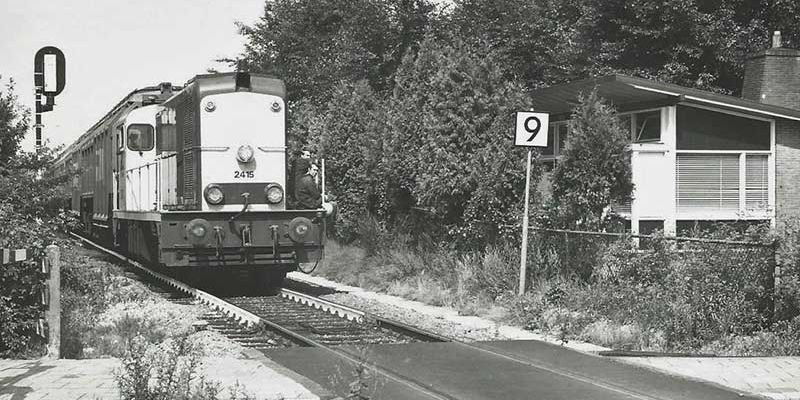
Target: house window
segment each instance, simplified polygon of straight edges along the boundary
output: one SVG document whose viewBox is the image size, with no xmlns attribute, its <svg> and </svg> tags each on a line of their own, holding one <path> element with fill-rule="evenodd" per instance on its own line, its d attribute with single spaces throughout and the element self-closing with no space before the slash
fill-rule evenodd
<svg viewBox="0 0 800 400">
<path fill-rule="evenodd" d="M 661 137 L 661 110 L 655 110 L 653 111 L 644 112 L 633 114 L 632 117 L 634 130 L 633 131 L 633 142 L 648 142 L 659 141 Z"/>
<path fill-rule="evenodd" d="M 677 106 L 677 131 L 676 180 L 677 212 L 707 212 L 722 211 L 749 214 L 748 217 L 756 217 L 769 210 L 769 167 L 771 160 L 771 123 L 768 121 L 694 107 Z"/>
<path fill-rule="evenodd" d="M 636 143 L 647 142 L 657 142 L 661 140 L 661 109 L 647 111 L 621 114 L 618 116 L 622 129 L 629 132 L 632 142 Z"/>
<path fill-rule="evenodd" d="M 677 196 L 677 205 L 678 211 L 695 211 L 726 210 L 735 211 L 739 209 L 739 155 L 733 154 L 690 154 L 678 153 L 676 162 Z"/>
<path fill-rule="evenodd" d="M 651 235 L 658 231 L 662 231 L 663 233 L 664 227 L 664 220 L 640 220 L 638 225 L 640 235 Z"/>
<path fill-rule="evenodd" d="M 560 157 L 564 151 L 568 134 L 568 123 L 565 121 L 556 123 L 550 124 L 548 131 L 548 139 L 547 146 L 541 150 L 542 159 L 554 159 Z"/>
<path fill-rule="evenodd" d="M 767 208 L 769 203 L 768 192 L 768 155 L 756 154 L 758 155 L 746 155 L 745 194 L 745 205 L 748 210 L 762 210 Z"/>
<path fill-rule="evenodd" d="M 770 151 L 770 146 L 771 129 L 770 122 L 698 108 L 685 106 L 677 106 L 677 150 L 747 150 Z"/>
</svg>

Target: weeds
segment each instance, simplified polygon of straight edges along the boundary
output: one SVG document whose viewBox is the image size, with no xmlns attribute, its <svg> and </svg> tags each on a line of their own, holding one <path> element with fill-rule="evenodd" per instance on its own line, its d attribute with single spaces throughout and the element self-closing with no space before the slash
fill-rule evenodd
<svg viewBox="0 0 800 400">
<path fill-rule="evenodd" d="M 357 360 L 356 364 L 350 370 L 343 370 L 338 364 L 335 373 L 330 378 L 330 382 L 331 386 L 346 391 L 344 399 L 351 400 L 370 400 L 378 391 L 380 385 L 369 364 L 369 349 L 365 346 L 358 346 L 355 351 L 355 356 Z"/>
<path fill-rule="evenodd" d="M 416 240 L 409 234 L 390 235 L 385 228 L 373 222 L 370 226 L 369 252 L 330 241 L 333 255 L 318 272 L 332 279 L 430 304 L 456 308 L 461 314 L 485 316 L 553 334 L 565 340 L 580 339 L 615 348 L 673 351 L 697 351 L 708 346 L 716 346 L 727 351 L 757 352 L 761 348 L 767 354 L 796 351 L 787 323 L 800 313 L 798 294 L 800 290 L 800 227 L 786 234 L 778 257 L 783 268 L 776 296 L 776 321 L 785 321 L 769 326 L 764 304 L 772 296 L 764 276 L 772 264 L 770 247 L 739 248 L 707 242 L 674 245 L 659 237 L 641 244 L 648 250 L 641 250 L 629 239 L 583 245 L 575 236 L 563 241 L 563 235 L 549 239 L 547 246 L 531 249 L 533 262 L 542 261 L 530 269 L 528 292 L 523 297 L 515 294 L 518 277 L 518 249 L 508 246 L 489 247 L 484 251 L 465 252 L 445 245 L 435 245 L 428 239 Z M 742 232 L 726 229 L 704 234 L 711 239 L 749 240 L 768 237 L 757 227 Z M 580 273 L 570 273 L 559 266 L 566 261 L 580 261 Z M 572 253 L 567 259 L 558 253 L 566 246 Z M 581 260 L 581 252 L 596 252 Z M 587 260 L 593 260 L 591 269 L 585 269 Z M 338 264 L 338 260 L 347 260 L 347 264 Z"/>
<path fill-rule="evenodd" d="M 204 354 L 202 349 L 191 341 L 187 336 L 175 337 L 157 345 L 151 343 L 143 336 L 137 335 L 129 341 L 126 353 L 122 359 L 122 366 L 114 372 L 122 400 L 218 400 L 222 391 L 219 383 L 207 380 L 197 372 Z M 255 400 L 254 396 L 246 392 L 244 387 L 237 382 L 229 391 L 231 400 Z"/>
</svg>

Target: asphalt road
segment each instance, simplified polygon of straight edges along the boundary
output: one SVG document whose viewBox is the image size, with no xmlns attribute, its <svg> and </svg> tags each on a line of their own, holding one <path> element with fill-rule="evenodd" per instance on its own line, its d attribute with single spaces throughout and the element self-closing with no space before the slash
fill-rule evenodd
<svg viewBox="0 0 800 400">
<path fill-rule="evenodd" d="M 718 386 L 671 376 L 558 346 L 535 341 L 498 341 L 479 343 L 480 349 L 453 343 L 420 343 L 400 345 L 373 345 L 361 348 L 347 347 L 352 352 L 361 354 L 370 362 L 387 368 L 397 376 L 408 379 L 415 383 L 405 384 L 389 378 L 381 377 L 361 380 L 372 399 L 469 399 L 549 399 L 558 400 L 595 399 L 677 400 L 756 399 Z M 294 348 L 269 351 L 267 356 L 341 395 L 346 395 L 355 381 L 354 366 L 338 359 L 328 352 L 310 348 Z M 424 388 L 432 392 L 427 394 L 418 388 Z"/>
</svg>

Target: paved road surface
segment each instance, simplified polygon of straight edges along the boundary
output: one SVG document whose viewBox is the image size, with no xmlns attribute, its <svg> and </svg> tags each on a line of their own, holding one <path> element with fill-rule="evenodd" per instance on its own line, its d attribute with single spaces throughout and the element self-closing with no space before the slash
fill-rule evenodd
<svg viewBox="0 0 800 400">
<path fill-rule="evenodd" d="M 565 400 L 588 399 L 682 400 L 757 399 L 719 386 L 667 375 L 643 368 L 537 341 L 497 341 L 480 344 L 487 352 L 452 343 L 419 343 L 407 345 L 372 345 L 362 349 L 349 348 L 353 351 L 365 354 L 369 360 L 383 366 L 390 366 L 392 371 L 436 392 L 441 399 L 487 400 L 506 399 L 538 399 Z M 316 349 L 301 348 L 269 351 L 267 356 L 279 363 L 324 385 L 335 384 L 338 394 L 344 395 L 353 381 L 352 373 L 353 367 L 337 361 L 327 353 Z M 370 383 L 374 388 L 373 399 L 430 399 L 438 397 L 423 394 L 407 386 L 385 379 Z M 499 352 L 507 355 L 499 356 L 491 352 Z"/>
</svg>

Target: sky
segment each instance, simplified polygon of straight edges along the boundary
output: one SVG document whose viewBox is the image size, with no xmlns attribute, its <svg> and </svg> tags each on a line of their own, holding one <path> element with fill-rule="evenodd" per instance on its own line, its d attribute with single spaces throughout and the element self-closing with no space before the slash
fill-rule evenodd
<svg viewBox="0 0 800 400">
<path fill-rule="evenodd" d="M 224 72 L 232 69 L 225 64 L 214 62 L 218 58 L 236 56 L 242 52 L 245 39 L 237 32 L 236 21 L 251 25 L 263 14 L 264 0 L 141 0 L 135 1 L 113 0 L 0 0 L 0 84 L 4 87 L 11 77 L 15 82 L 15 92 L 24 106 L 34 111 L 33 63 L 35 53 L 44 46 L 55 46 L 63 51 L 66 62 L 66 84 L 63 92 L 56 97 L 53 111 L 42 114 L 43 136 L 51 145 L 70 144 L 102 117 L 114 105 L 134 89 L 166 82 L 181 85 L 197 74 L 207 73 L 208 67 Z M 22 144 L 25 150 L 33 150 L 34 132 L 32 127 Z"/>
</svg>

